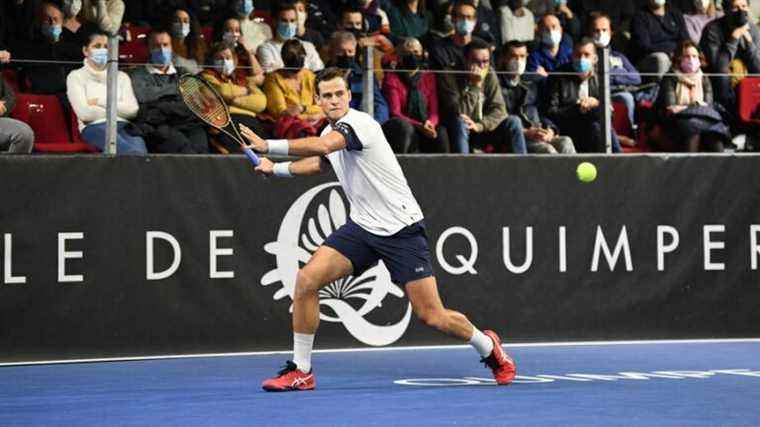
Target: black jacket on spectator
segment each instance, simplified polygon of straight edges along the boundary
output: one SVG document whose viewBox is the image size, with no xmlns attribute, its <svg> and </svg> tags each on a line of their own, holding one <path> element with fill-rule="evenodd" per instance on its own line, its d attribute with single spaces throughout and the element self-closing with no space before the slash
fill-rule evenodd
<svg viewBox="0 0 760 427">
<path fill-rule="evenodd" d="M 61 94 L 66 92 L 66 78 L 69 72 L 82 66 L 83 56 L 81 43 L 73 33 L 68 32 L 68 38 L 64 32 L 59 41 L 55 43 L 50 42 L 47 38 L 43 37 L 39 31 L 31 41 L 17 40 L 11 47 L 11 53 L 16 60 L 69 61 L 73 64 L 31 63 L 19 63 L 18 68 L 18 80 L 22 91 L 40 94 Z"/>
<path fill-rule="evenodd" d="M 443 39 L 429 48 L 429 61 L 431 69 L 436 70 L 450 69 L 459 70 L 463 69 L 464 65 L 464 46 L 460 47 L 453 42 L 453 38 L 450 36 Z"/>
<path fill-rule="evenodd" d="M 499 78 L 502 91 L 507 110 L 510 115 L 516 115 L 521 119 L 523 127 L 526 129 L 533 127 L 553 128 L 558 134 L 558 129 L 551 120 L 541 115 L 539 105 L 540 98 L 538 85 L 536 81 L 530 78 L 522 77 L 517 85 L 512 85 L 507 75 L 500 75 Z"/>
<path fill-rule="evenodd" d="M 672 54 L 679 43 L 684 40 L 689 40 L 689 36 L 685 24 L 683 16 L 679 11 L 667 7 L 666 12 L 664 16 L 657 16 L 648 8 L 642 9 L 634 15 L 631 26 L 632 39 L 631 40 L 631 53 L 635 55 L 636 61 L 647 55 L 656 52 L 661 52 Z"/>
<path fill-rule="evenodd" d="M 599 107 L 595 108 L 585 114 L 581 112 L 579 103 L 581 78 L 577 75 L 551 75 L 547 82 L 548 97 L 547 116 L 556 123 L 562 133 L 572 139 L 578 152 L 602 152 L 606 150 L 604 138 L 602 138 Z M 597 75 L 592 75 L 589 79 L 588 96 L 601 100 Z M 576 73 L 571 62 L 560 67 L 557 71 L 568 73 Z M 617 138 L 613 130 L 612 139 Z M 613 146 L 617 144 L 615 140 Z"/>
<path fill-rule="evenodd" d="M 177 88 L 177 79 L 186 71 L 178 69 L 176 74 L 166 75 L 153 74 L 149 73 L 146 67 L 141 67 L 130 73 L 134 92 L 140 106 L 138 117 L 133 121 L 129 129 L 131 134 L 143 137 L 150 152 L 165 153 L 184 153 L 188 154 L 208 152 L 208 142 L 206 137 L 203 123 L 193 114 L 182 100 Z"/>
<path fill-rule="evenodd" d="M 730 62 L 735 59 L 741 59 L 747 67 L 750 73 L 760 73 L 760 31 L 755 23 L 749 22 L 749 31 L 753 42 L 749 42 L 743 37 L 737 40 L 732 38 L 731 34 L 733 30 L 729 16 L 725 16 L 711 22 L 704 28 L 700 42 L 700 49 L 704 54 L 708 63 L 708 69 L 712 72 L 728 73 Z"/>
<path fill-rule="evenodd" d="M 484 6 L 482 2 L 477 6 L 477 23 L 473 33 L 474 37 L 479 37 L 495 47 L 501 47 L 501 31 L 499 22 L 497 18 L 497 13 L 493 10 Z"/>
<path fill-rule="evenodd" d="M 21 5 L 16 2 L 7 0 L 3 2 L 3 10 L 0 11 L 6 15 L 6 19 L 5 24 L 8 24 L 7 34 L 8 38 L 7 43 L 12 45 L 15 40 L 29 40 L 33 38 L 33 33 L 35 17 L 43 0 L 25 0 Z"/>
</svg>

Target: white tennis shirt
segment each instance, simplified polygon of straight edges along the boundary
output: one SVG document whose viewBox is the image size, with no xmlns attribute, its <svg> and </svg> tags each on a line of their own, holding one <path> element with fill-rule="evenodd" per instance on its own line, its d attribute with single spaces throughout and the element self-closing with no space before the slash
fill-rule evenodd
<svg viewBox="0 0 760 427">
<path fill-rule="evenodd" d="M 321 135 L 325 135 L 334 130 L 343 134 L 347 143 L 345 148 L 326 155 L 345 192 L 351 206 L 350 217 L 355 223 L 371 233 L 382 236 L 393 235 L 405 227 L 423 219 L 423 214 L 409 186 L 397 159 L 384 135 L 380 124 L 370 115 L 350 108 L 348 113 L 336 123 L 325 128 Z"/>
</svg>

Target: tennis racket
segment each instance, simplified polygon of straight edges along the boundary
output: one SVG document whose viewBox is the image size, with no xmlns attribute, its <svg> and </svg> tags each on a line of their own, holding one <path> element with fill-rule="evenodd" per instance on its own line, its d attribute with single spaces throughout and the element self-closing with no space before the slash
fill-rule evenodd
<svg viewBox="0 0 760 427">
<path fill-rule="evenodd" d="M 260 165 L 260 159 L 250 148 L 246 147 L 244 140 L 238 130 L 238 126 L 232 120 L 229 112 L 229 108 L 219 93 L 205 80 L 195 75 L 185 74 L 180 77 L 178 83 L 179 91 L 184 102 L 196 116 L 209 125 L 223 132 L 231 138 L 239 143 L 244 153 L 255 166 Z"/>
</svg>

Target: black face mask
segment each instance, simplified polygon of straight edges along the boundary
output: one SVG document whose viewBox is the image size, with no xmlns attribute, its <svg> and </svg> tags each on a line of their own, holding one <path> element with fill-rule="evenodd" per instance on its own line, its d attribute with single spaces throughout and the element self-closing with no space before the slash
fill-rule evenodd
<svg viewBox="0 0 760 427">
<path fill-rule="evenodd" d="M 399 65 L 402 70 L 411 70 L 422 69 L 427 68 L 427 64 L 423 57 L 419 57 L 413 54 L 409 53 L 410 54 L 405 54 L 400 57 Z"/>
<path fill-rule="evenodd" d="M 303 68 L 305 63 L 305 57 L 298 55 L 284 55 L 282 59 L 283 59 L 283 63 L 286 68 L 299 69 Z"/>
<path fill-rule="evenodd" d="M 734 27 L 740 27 L 748 23 L 749 20 L 747 11 L 746 11 L 740 9 L 735 11 L 731 12 L 731 19 Z"/>
<path fill-rule="evenodd" d="M 355 70 L 359 69 L 359 67 L 355 57 L 353 56 L 346 56 L 342 55 L 336 57 L 336 63 L 335 65 L 339 68 L 344 69 Z"/>
</svg>

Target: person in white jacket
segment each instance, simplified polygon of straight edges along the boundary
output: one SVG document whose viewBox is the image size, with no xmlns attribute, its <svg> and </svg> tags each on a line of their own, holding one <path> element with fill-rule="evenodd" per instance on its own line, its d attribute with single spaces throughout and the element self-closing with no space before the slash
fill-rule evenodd
<svg viewBox="0 0 760 427">
<path fill-rule="evenodd" d="M 83 50 L 85 58 L 83 67 L 73 71 L 67 76 L 67 93 L 68 99 L 79 120 L 79 129 L 85 142 L 103 151 L 106 143 L 106 135 L 107 75 L 106 68 L 108 57 L 108 36 L 104 33 L 93 33 L 88 38 Z M 133 91 L 131 81 L 127 74 L 119 71 L 118 78 L 117 111 L 118 124 L 117 145 L 117 154 L 147 154 L 146 145 L 141 137 L 131 135 L 125 130 L 129 120 L 136 117 L 139 109 L 139 105 Z"/>
</svg>

